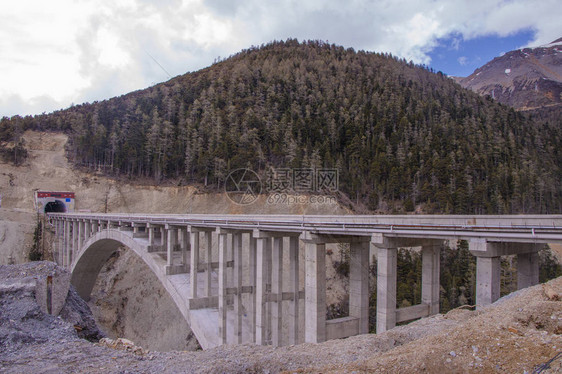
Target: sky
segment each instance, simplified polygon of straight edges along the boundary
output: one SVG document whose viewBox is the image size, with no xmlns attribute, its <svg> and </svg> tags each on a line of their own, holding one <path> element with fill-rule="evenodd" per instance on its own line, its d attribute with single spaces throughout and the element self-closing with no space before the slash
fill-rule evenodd
<svg viewBox="0 0 562 374">
<path fill-rule="evenodd" d="M 546 44 L 562 36 L 559 0 L 267 0 L 110 0 L 91 1 L 81 0 L 1 0 L 0 8 L 0 116 L 27 115 L 46 113 L 85 102 L 99 101 L 151 86 L 179 75 L 205 68 L 218 59 L 227 57 L 249 47 L 289 38 L 323 41 L 370 52 L 388 52 L 449 75 L 466 76 L 495 57 L 514 49 Z"/>
</svg>

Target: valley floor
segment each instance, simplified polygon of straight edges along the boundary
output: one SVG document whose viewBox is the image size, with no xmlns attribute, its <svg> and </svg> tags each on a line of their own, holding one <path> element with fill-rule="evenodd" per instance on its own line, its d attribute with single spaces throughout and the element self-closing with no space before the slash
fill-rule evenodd
<svg viewBox="0 0 562 374">
<path fill-rule="evenodd" d="M 562 277 L 544 284 L 519 291 L 501 299 L 490 307 L 479 311 L 456 309 L 446 314 L 420 320 L 378 335 L 372 334 L 331 341 L 320 344 L 306 344 L 277 348 L 250 345 L 221 347 L 205 351 L 191 352 L 149 352 L 141 349 L 131 350 L 111 348 L 111 344 L 91 343 L 77 337 L 71 325 L 60 318 L 42 315 L 24 294 L 18 297 L 3 287 L 0 293 L 0 314 L 4 327 L 0 329 L 0 372 L 5 373 L 177 373 L 300 372 L 308 373 L 327 372 L 341 373 L 354 372 L 385 373 L 437 372 L 530 373 L 539 366 L 558 356 L 543 373 L 562 373 Z M 12 314 L 24 307 L 28 309 L 27 313 Z"/>
</svg>

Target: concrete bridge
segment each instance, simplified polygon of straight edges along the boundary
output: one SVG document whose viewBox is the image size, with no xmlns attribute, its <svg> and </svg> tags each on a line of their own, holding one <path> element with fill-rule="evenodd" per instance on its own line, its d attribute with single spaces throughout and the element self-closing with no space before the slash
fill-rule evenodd
<svg viewBox="0 0 562 374">
<path fill-rule="evenodd" d="M 55 261 L 72 271 L 71 281 L 83 298 L 88 299 L 99 271 L 112 253 L 120 246 L 125 246 L 139 255 L 155 274 L 176 304 L 204 349 L 224 344 L 252 343 L 277 346 L 307 342 L 316 342 L 368 333 L 369 297 L 368 285 L 369 255 L 371 248 L 377 252 L 377 333 L 394 327 L 397 323 L 439 313 L 439 284 L 440 250 L 445 240 L 467 240 L 472 254 L 477 257 L 477 282 L 476 301 L 479 306 L 490 304 L 500 297 L 500 256 L 517 255 L 518 289 L 538 284 L 539 265 L 537 253 L 544 243 L 562 243 L 562 215 L 466 216 L 305 216 L 283 215 L 214 215 L 58 214 L 48 214 L 56 231 L 55 242 Z M 327 243 L 350 243 L 349 317 L 326 320 L 326 284 L 325 253 Z M 422 304 L 404 308 L 396 308 L 397 252 L 398 247 L 422 247 Z"/>
</svg>

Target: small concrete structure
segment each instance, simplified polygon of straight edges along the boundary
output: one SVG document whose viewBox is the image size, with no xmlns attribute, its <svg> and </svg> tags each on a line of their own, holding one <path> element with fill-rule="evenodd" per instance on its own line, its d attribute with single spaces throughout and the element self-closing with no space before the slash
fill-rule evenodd
<svg viewBox="0 0 562 374">
<path fill-rule="evenodd" d="M 56 230 L 55 243 L 56 262 L 72 270 L 71 281 L 83 298 L 88 298 L 98 273 L 113 251 L 123 245 L 135 251 L 156 275 L 176 304 L 204 349 L 224 344 L 252 343 L 277 346 L 307 342 L 314 343 L 366 333 L 369 328 L 369 253 L 375 248 L 377 255 L 377 332 L 383 332 L 393 328 L 398 323 L 439 313 L 439 285 L 440 250 L 446 240 L 468 240 L 470 252 L 477 257 L 477 303 L 480 308 L 499 299 L 500 256 L 517 255 L 519 289 L 538 283 L 538 250 L 546 242 L 562 242 L 562 216 L 329 216 L 159 215 L 79 214 L 48 214 Z M 347 243 L 350 249 L 349 316 L 326 320 L 326 246 L 330 243 Z M 421 304 L 397 309 L 396 294 L 397 270 L 397 250 L 402 247 L 421 247 L 422 261 L 422 295 Z"/>
<path fill-rule="evenodd" d="M 35 294 L 37 302 L 41 310 L 45 313 L 57 316 L 65 304 L 70 286 L 70 273 L 54 269 L 51 273 L 45 276 L 38 277 L 36 281 Z"/>
<path fill-rule="evenodd" d="M 35 206 L 38 213 L 59 213 L 74 212 L 75 208 L 75 193 L 68 191 L 64 192 L 48 191 L 35 191 Z"/>
</svg>

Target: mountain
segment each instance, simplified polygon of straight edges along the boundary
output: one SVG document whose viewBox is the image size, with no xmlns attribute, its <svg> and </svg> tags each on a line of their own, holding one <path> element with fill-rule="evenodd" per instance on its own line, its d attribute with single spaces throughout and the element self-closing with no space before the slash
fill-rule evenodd
<svg viewBox="0 0 562 374">
<path fill-rule="evenodd" d="M 68 158 L 77 166 L 123 178 L 151 180 L 155 183 L 193 184 L 210 189 L 222 189 L 229 171 L 241 168 L 253 169 L 266 183 L 272 169 L 339 169 L 339 196 L 350 205 L 381 213 L 416 212 L 437 213 L 562 213 L 562 128 L 548 122 L 533 122 L 511 108 L 464 89 L 443 75 L 386 54 L 370 53 L 314 41 L 300 43 L 294 39 L 250 48 L 202 70 L 180 76 L 150 88 L 100 102 L 80 105 L 46 115 L 5 118 L 0 121 L 0 142 L 20 145 L 21 132 L 27 129 L 65 131 L 69 136 Z"/>
<path fill-rule="evenodd" d="M 468 88 L 482 95 L 488 95 L 500 102 L 518 109 L 524 110 L 562 105 L 562 37 L 549 44 L 534 48 L 527 48 L 511 51 L 494 59 L 476 70 L 469 76 L 465 78 L 456 78 L 463 87 Z"/>
</svg>

